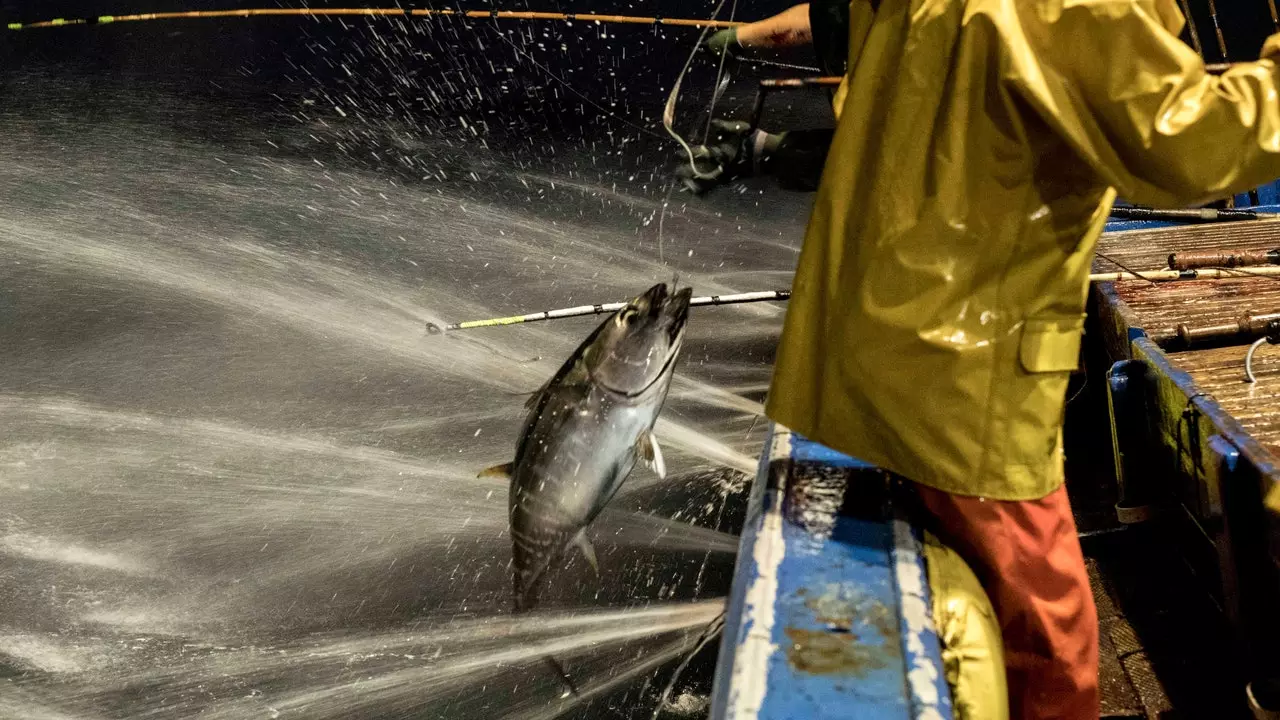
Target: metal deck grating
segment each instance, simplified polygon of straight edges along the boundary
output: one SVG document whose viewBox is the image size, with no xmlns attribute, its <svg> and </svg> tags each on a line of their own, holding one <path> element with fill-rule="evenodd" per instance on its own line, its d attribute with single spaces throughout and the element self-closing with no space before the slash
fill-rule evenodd
<svg viewBox="0 0 1280 720">
<path fill-rule="evenodd" d="M 1230 323 L 1248 315 L 1280 312 L 1280 277 L 1247 277 L 1236 279 L 1156 283 L 1129 281 L 1114 284 L 1116 295 L 1132 313 L 1131 322 L 1155 338 L 1174 333 L 1179 322 L 1195 327 Z M 1262 347 L 1254 360 L 1258 383 L 1246 383 L 1244 373 L 1245 345 L 1171 352 L 1169 357 L 1176 367 L 1189 373 L 1200 388 L 1212 396 L 1264 446 L 1280 455 L 1280 347 Z M 1098 251 L 1138 271 L 1167 267 L 1168 254 L 1177 251 L 1280 247 L 1280 222 L 1263 221 L 1122 232 L 1103 235 Z M 1117 265 L 1099 256 L 1093 265 L 1096 271 L 1114 271 Z"/>
<path fill-rule="evenodd" d="M 1170 354 L 1171 361 L 1180 369 L 1188 372 L 1201 390 L 1209 394 L 1259 442 L 1270 451 L 1280 454 L 1280 346 L 1262 346 L 1255 355 L 1254 368 L 1258 383 L 1246 383 L 1244 372 L 1245 345 L 1174 353 Z"/>
<path fill-rule="evenodd" d="M 1280 246 L 1280 221 L 1259 221 L 1190 225 L 1184 227 L 1126 231 L 1104 234 L 1098 246 L 1098 252 L 1116 260 L 1134 270 L 1148 270 L 1166 267 L 1168 255 L 1173 252 L 1230 248 L 1272 248 Z M 1107 272 L 1119 270 L 1116 264 L 1099 257 L 1094 262 L 1094 271 Z"/>
</svg>

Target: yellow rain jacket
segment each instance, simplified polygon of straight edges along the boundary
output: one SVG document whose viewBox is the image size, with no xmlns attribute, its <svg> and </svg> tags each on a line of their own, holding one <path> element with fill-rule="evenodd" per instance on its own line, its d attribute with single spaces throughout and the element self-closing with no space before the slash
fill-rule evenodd
<svg viewBox="0 0 1280 720">
<path fill-rule="evenodd" d="M 1076 367 L 1093 249 L 1116 195 L 1157 206 L 1178 206 L 1244 190 L 1280 176 L 1280 35 L 1269 39 L 1259 62 L 1238 64 L 1220 77 L 1207 75 L 1201 59 L 1176 37 L 1184 22 L 1173 0 L 883 0 L 874 12 L 866 0 L 852 0 L 849 56 L 840 116 L 802 252 L 769 397 L 769 417 L 808 437 L 932 487 L 959 494 L 1012 500 L 1042 498 L 1062 481 L 1061 426 L 1068 375 Z"/>
</svg>

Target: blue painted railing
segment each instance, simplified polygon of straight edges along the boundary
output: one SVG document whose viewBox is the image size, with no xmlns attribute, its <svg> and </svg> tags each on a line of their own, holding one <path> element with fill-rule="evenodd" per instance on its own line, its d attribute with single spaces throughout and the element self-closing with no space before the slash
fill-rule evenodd
<svg viewBox="0 0 1280 720">
<path fill-rule="evenodd" d="M 946 720 L 952 717 L 950 694 L 942 669 L 939 641 L 934 630 L 927 577 L 917 534 L 895 511 L 887 477 L 882 471 L 775 426 L 771 431 L 752 493 L 727 615 L 712 701 L 713 720 L 830 720 L 852 718 L 875 720 Z"/>
</svg>

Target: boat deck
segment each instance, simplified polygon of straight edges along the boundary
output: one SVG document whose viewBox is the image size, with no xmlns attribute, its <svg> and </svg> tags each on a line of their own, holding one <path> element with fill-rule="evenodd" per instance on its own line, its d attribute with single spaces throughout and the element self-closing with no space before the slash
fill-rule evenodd
<svg viewBox="0 0 1280 720">
<path fill-rule="evenodd" d="M 1085 361 L 1090 387 L 1104 399 L 1079 415 L 1111 414 L 1112 437 L 1101 443 L 1117 449 L 1113 463 L 1093 463 L 1095 471 L 1105 465 L 1109 478 L 1077 473 L 1075 494 L 1090 495 L 1090 486 L 1112 484 L 1115 504 L 1149 520 L 1117 534 L 1085 541 L 1098 593 L 1103 642 L 1103 677 L 1112 716 L 1162 716 L 1166 709 L 1190 717 L 1243 713 L 1243 678 L 1274 673 L 1261 649 L 1276 630 L 1262 609 L 1274 603 L 1277 586 L 1276 566 L 1268 552 L 1277 528 L 1260 501 L 1280 480 L 1280 348 L 1264 345 L 1255 356 L 1256 383 L 1247 382 L 1243 365 L 1249 339 L 1236 338 L 1213 345 L 1187 346 L 1176 339 L 1179 324 L 1194 328 L 1235 323 L 1243 317 L 1280 312 L 1280 277 L 1251 275 L 1246 267 L 1239 278 L 1151 283 L 1138 280 L 1094 285 Z M 1261 221 L 1120 231 L 1103 235 L 1094 271 L 1165 269 L 1173 252 L 1280 247 L 1280 222 Z"/>
</svg>

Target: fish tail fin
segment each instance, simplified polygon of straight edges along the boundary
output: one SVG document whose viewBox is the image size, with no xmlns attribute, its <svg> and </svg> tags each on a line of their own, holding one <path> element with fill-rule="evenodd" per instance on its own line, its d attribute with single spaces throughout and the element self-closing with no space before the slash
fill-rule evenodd
<svg viewBox="0 0 1280 720">
<path fill-rule="evenodd" d="M 574 696 L 580 696 L 579 690 L 569 674 L 562 664 L 553 655 L 547 655 L 543 657 L 544 663 L 548 665 L 557 675 L 567 688 L 567 692 L 562 697 L 572 694 Z"/>
<path fill-rule="evenodd" d="M 527 585 L 521 581 L 517 575 L 513 584 L 513 613 L 520 613 L 532 610 L 537 600 L 537 595 L 532 584 Z"/>
</svg>

